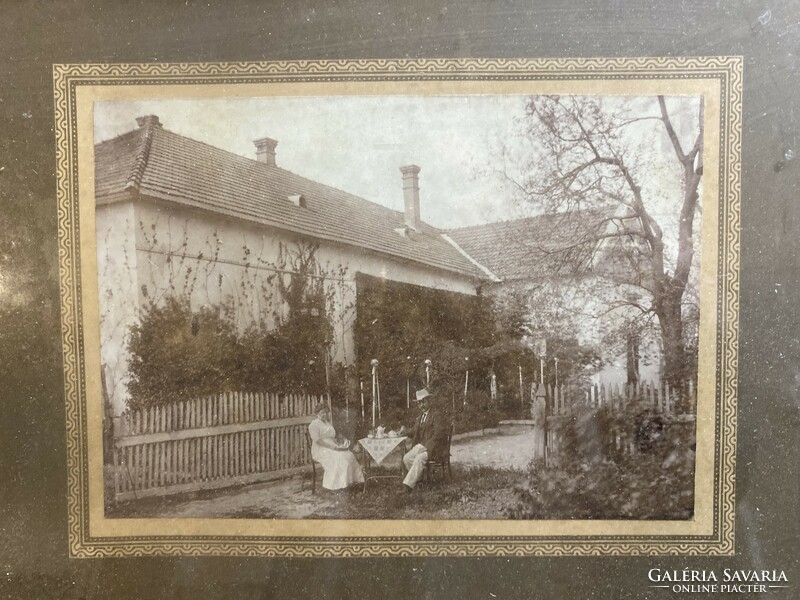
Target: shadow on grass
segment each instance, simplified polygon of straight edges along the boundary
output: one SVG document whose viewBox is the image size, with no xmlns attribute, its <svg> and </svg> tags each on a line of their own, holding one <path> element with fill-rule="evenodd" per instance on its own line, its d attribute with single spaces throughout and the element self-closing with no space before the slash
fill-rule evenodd
<svg viewBox="0 0 800 600">
<path fill-rule="evenodd" d="M 412 493 L 406 493 L 398 480 L 370 482 L 365 493 L 353 490 L 339 493 L 332 505 L 319 509 L 309 518 L 333 519 L 509 519 L 509 511 L 515 502 L 514 489 L 524 475 L 517 471 L 481 467 L 466 469 L 453 466 L 453 479 L 437 478 L 430 482 L 420 482 Z"/>
<path fill-rule="evenodd" d="M 311 495 L 308 477 L 290 480 L 297 487 L 296 504 L 306 508 L 300 518 L 323 519 L 510 519 L 510 510 L 516 503 L 515 489 L 525 476 L 522 472 L 485 467 L 466 468 L 453 465 L 453 479 L 437 476 L 431 482 L 420 482 L 412 494 L 405 493 L 399 479 L 371 481 L 363 494 L 361 486 L 335 492 L 318 489 L 317 494 Z M 111 518 L 158 518 L 174 514 L 190 503 L 213 501 L 247 491 L 249 486 L 240 486 L 219 490 L 200 491 L 170 496 L 140 499 L 106 506 L 106 517 Z M 239 507 L 234 499 L 224 513 L 210 514 L 206 517 L 255 519 L 297 518 L 276 507 L 270 507 L 268 491 L 262 503 L 257 505 L 245 499 Z"/>
</svg>

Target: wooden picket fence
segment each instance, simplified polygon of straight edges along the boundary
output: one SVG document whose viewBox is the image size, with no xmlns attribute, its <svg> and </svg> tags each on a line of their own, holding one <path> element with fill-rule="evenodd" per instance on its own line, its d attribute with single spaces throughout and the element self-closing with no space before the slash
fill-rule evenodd
<svg viewBox="0 0 800 600">
<path fill-rule="evenodd" d="M 263 393 L 226 393 L 221 395 L 132 411 L 121 416 L 115 426 L 114 457 L 114 491 L 116 501 L 216 488 L 267 480 L 302 472 L 311 464 L 306 439 L 307 426 L 313 419 L 313 408 L 322 398 L 310 395 L 287 395 Z"/>
<path fill-rule="evenodd" d="M 564 444 L 563 433 L 563 425 L 575 415 L 577 406 L 593 408 L 607 407 L 614 413 L 624 413 L 634 402 L 637 410 L 662 415 L 669 423 L 694 424 L 695 417 L 692 411 L 679 413 L 679 406 L 688 406 L 692 409 L 696 406 L 695 387 L 690 381 L 683 393 L 687 396 L 681 404 L 679 390 L 669 388 L 668 383 L 651 382 L 623 385 L 594 385 L 584 391 L 582 397 L 577 398 L 568 396 L 566 388 L 547 389 L 552 400 L 550 413 L 547 418 L 547 450 L 550 457 L 557 459 Z M 602 442 L 606 445 L 612 447 L 619 452 L 633 455 L 636 451 L 636 441 L 628 428 L 614 428 L 609 434 L 611 438 Z"/>
<path fill-rule="evenodd" d="M 585 390 L 581 398 L 569 398 L 566 387 L 562 386 L 558 389 L 549 388 L 548 393 L 552 400 L 551 415 L 564 415 L 571 414 L 577 403 L 596 408 L 607 406 L 613 411 L 624 411 L 632 402 L 639 402 L 640 406 L 648 408 L 659 413 L 675 414 L 680 399 L 678 390 L 670 388 L 669 384 L 650 381 L 624 385 L 607 385 L 601 384 L 592 386 Z M 689 406 L 695 406 L 695 391 L 693 382 L 689 382 L 685 391 Z"/>
</svg>

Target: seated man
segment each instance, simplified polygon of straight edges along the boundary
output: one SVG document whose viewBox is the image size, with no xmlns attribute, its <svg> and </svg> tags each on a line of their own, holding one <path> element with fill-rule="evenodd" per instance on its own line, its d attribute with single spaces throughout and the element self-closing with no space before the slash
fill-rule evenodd
<svg viewBox="0 0 800 600">
<path fill-rule="evenodd" d="M 408 472 L 403 482 L 405 492 L 411 492 L 422 475 L 429 458 L 435 460 L 448 451 L 447 446 L 448 423 L 445 415 L 434 407 L 434 397 L 426 388 L 416 392 L 416 401 L 420 408 L 421 412 L 416 424 L 412 429 L 404 433 L 412 436 L 412 448 L 404 455 L 403 460 Z"/>
</svg>

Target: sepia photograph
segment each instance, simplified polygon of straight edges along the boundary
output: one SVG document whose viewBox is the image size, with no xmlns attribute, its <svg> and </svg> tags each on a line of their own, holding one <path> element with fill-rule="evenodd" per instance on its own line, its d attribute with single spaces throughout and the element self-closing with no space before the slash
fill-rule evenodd
<svg viewBox="0 0 800 600">
<path fill-rule="evenodd" d="M 514 95 L 346 96 L 101 101 L 94 104 L 94 170 L 102 385 L 105 515 L 112 518 L 406 519 L 580 519 L 689 520 L 694 514 L 695 430 L 703 178 L 703 97 L 694 96 Z"/>
<path fill-rule="evenodd" d="M 670 3 L 609 1 L 325 2 L 55 2 L 6 2 L 0 34 L 0 331 L 2 572 L 0 598 L 420 598 L 569 598 L 795 597 L 798 577 L 798 417 L 800 413 L 800 225 L 797 93 L 798 0 Z"/>
<path fill-rule="evenodd" d="M 61 65 L 55 72 L 63 256 L 61 276 L 72 551 L 75 555 L 260 554 L 296 556 L 728 552 L 732 549 L 738 240 L 737 59 L 723 58 L 670 61 L 645 59 L 550 61 L 405 61 L 211 64 L 147 66 Z"/>
</svg>

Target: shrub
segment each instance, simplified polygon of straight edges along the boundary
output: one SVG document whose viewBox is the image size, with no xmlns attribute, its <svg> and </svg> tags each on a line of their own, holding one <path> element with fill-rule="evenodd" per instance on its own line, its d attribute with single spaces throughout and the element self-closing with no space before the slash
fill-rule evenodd
<svg viewBox="0 0 800 600">
<path fill-rule="evenodd" d="M 321 323 L 323 317 L 302 316 L 291 319 L 272 331 L 254 329 L 241 336 L 239 355 L 239 384 L 241 389 L 250 390 L 287 392 L 294 391 L 321 394 L 326 391 L 325 369 L 326 351 L 325 328 Z"/>
<path fill-rule="evenodd" d="M 463 396 L 455 397 L 455 411 L 454 415 L 455 433 L 460 433 L 496 427 L 500 421 L 501 413 L 497 402 L 492 402 L 488 394 L 478 392 L 468 394 L 466 405 L 463 404 Z"/>
<path fill-rule="evenodd" d="M 150 305 L 143 313 L 139 323 L 132 327 L 129 348 L 131 353 L 129 390 L 131 394 L 130 408 L 134 409 L 153 405 L 185 400 L 235 389 L 237 385 L 237 366 L 238 344 L 232 325 L 218 310 L 208 308 L 192 311 L 187 302 L 170 297 L 161 305 Z"/>
<path fill-rule="evenodd" d="M 462 390 L 465 368 L 485 370 L 487 365 L 476 362 L 481 349 L 491 344 L 494 328 L 494 321 L 489 300 L 482 296 L 473 296 L 384 280 L 359 273 L 356 278 L 357 286 L 356 315 L 354 333 L 361 379 L 370 380 L 370 359 L 379 359 L 382 390 L 388 396 L 405 397 L 406 383 L 410 380 L 412 391 L 426 385 L 425 359 L 433 359 L 430 384 L 440 390 L 456 381 L 461 381 Z M 487 380 L 485 373 L 476 379 Z"/>
<path fill-rule="evenodd" d="M 518 504 L 510 513 L 514 518 L 533 519 L 690 519 L 694 509 L 694 477 L 693 424 L 667 420 L 643 411 L 612 415 L 604 411 L 586 411 L 575 419 L 567 421 L 564 426 L 564 449 L 556 466 L 545 468 L 541 463 L 532 465 L 527 482 L 516 489 Z M 609 441 L 609 432 L 620 426 L 635 440 L 636 450 L 633 454 L 618 452 Z"/>
<path fill-rule="evenodd" d="M 228 312 L 219 307 L 208 307 L 192 310 L 186 300 L 169 297 L 161 304 L 147 306 L 137 324 L 132 327 L 129 348 L 131 354 L 129 391 L 131 395 L 128 408 L 134 409 L 233 391 L 303 392 L 320 395 L 327 390 L 325 369 L 327 329 L 323 317 L 296 316 L 272 331 L 254 329 L 238 336 Z M 332 365 L 328 371 L 334 400 L 344 397 L 344 368 L 340 365 Z"/>
</svg>

